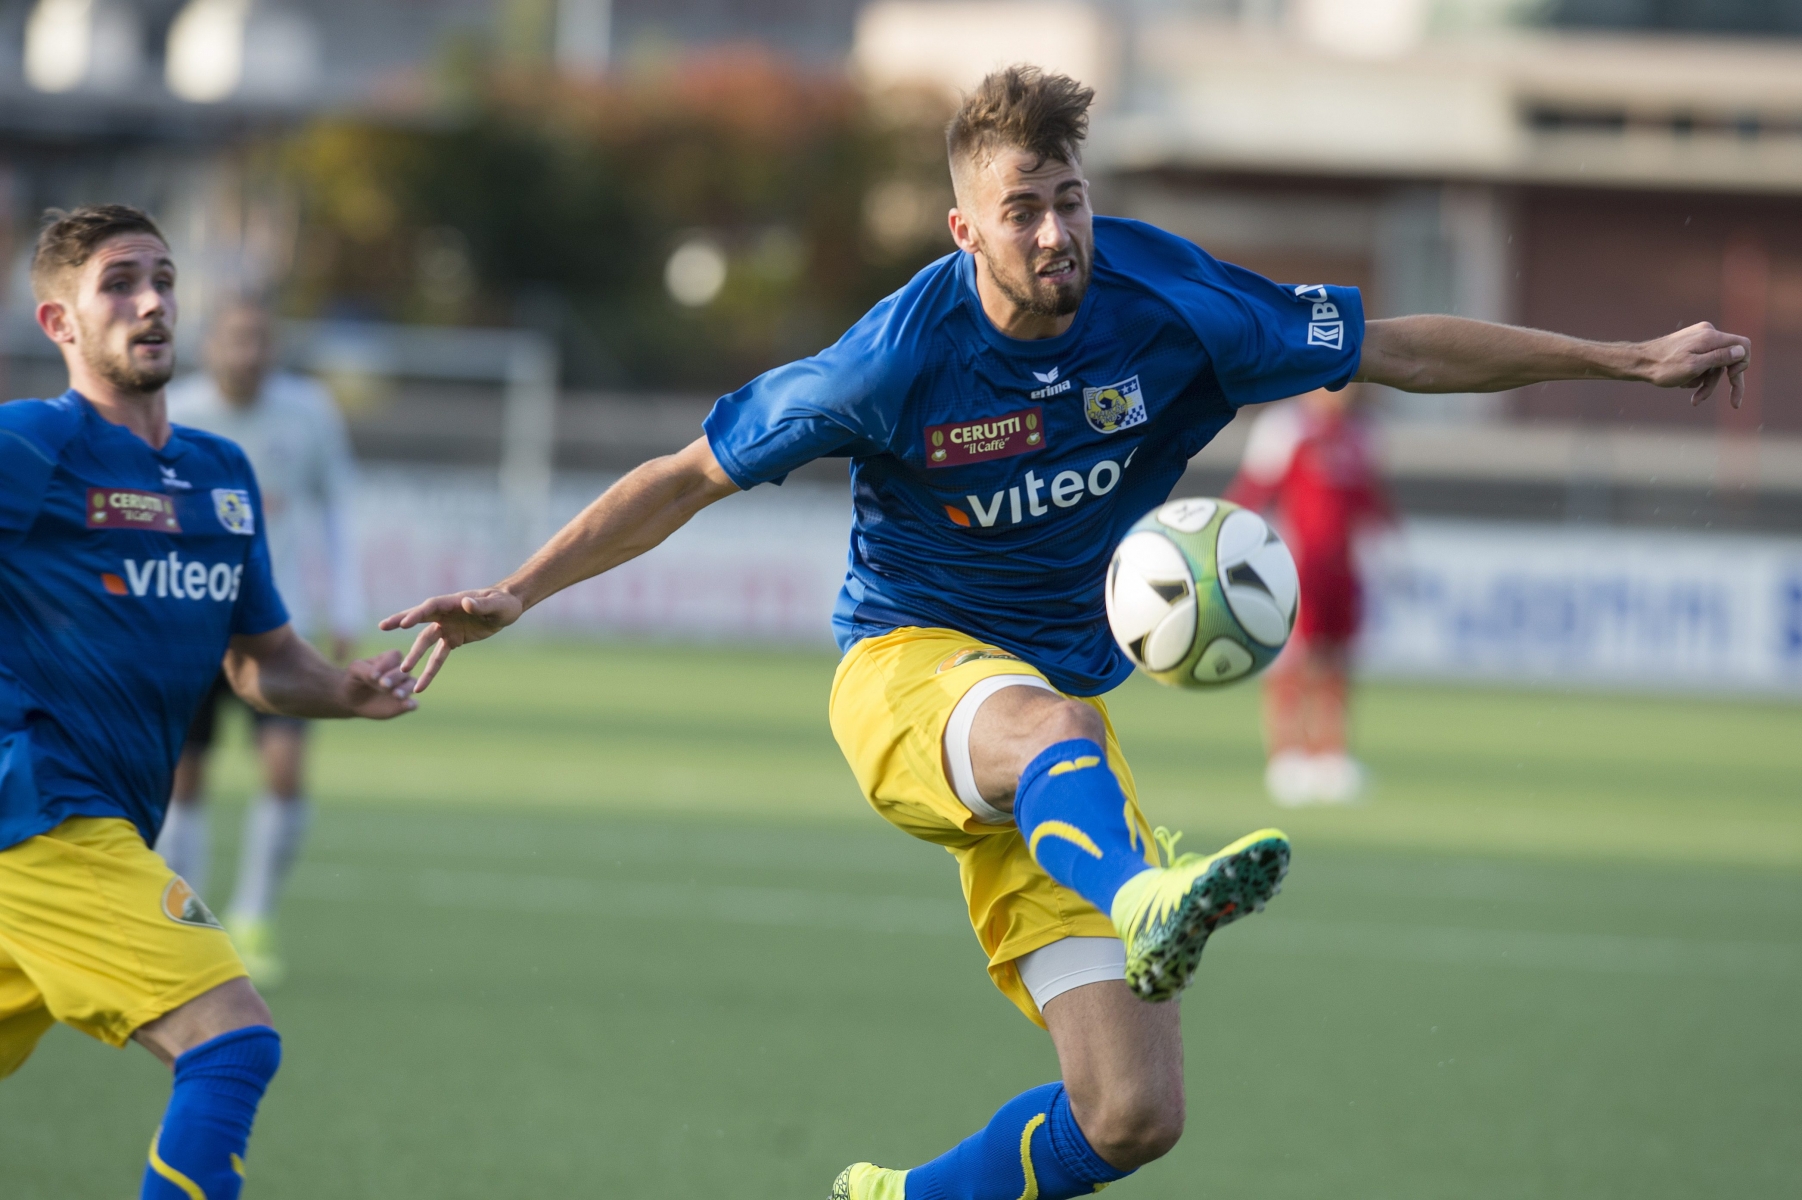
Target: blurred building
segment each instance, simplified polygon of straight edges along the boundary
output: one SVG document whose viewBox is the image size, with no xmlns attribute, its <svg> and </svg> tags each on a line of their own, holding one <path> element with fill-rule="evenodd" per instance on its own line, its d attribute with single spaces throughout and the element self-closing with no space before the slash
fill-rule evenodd
<svg viewBox="0 0 1802 1200">
<path fill-rule="evenodd" d="M 28 324 L 22 266 L 33 218 L 45 205 L 122 198 L 156 209 L 177 245 L 190 313 L 223 290 L 279 282 L 293 267 L 299 211 L 250 161 L 267 135 L 324 114 L 353 113 L 405 126 L 454 123 L 471 49 L 578 76 L 676 58 L 694 48 L 756 40 L 811 68 L 843 61 L 876 103 L 917 115 L 921 90 L 947 98 L 999 63 L 1031 59 L 1093 80 L 1102 92 L 1089 159 L 1101 210 L 1149 219 L 1245 265 L 1286 280 L 1359 284 L 1374 315 L 1437 310 L 1626 340 L 1705 319 L 1753 335 L 1759 349 L 1745 410 L 1689 409 L 1680 396 L 1617 383 L 1553 384 L 1503 396 L 1385 397 L 1387 457 L 1404 504 L 1419 512 L 1802 530 L 1802 0 L 626 0 L 0 0 L 0 263 L 0 383 L 11 395 L 51 389 L 60 372 Z M 414 381 L 353 418 L 366 454 L 498 463 L 507 426 L 498 382 Z M 613 469 L 686 434 L 708 397 L 564 396 L 554 444 L 560 464 Z M 873 241 L 899 244 L 943 223 L 943 191 L 901 179 L 872 189 L 863 211 Z M 1197 487 L 1218 487 L 1238 451 L 1232 430 L 1197 463 Z"/>
<path fill-rule="evenodd" d="M 1548 7 L 1416 0 L 1259 0 L 1183 5 L 880 0 L 864 10 L 854 56 L 873 87 L 964 87 L 1000 61 L 1031 57 L 1095 81 L 1102 94 L 1089 160 L 1100 210 L 1143 218 L 1195 240 L 1215 254 L 1284 280 L 1349 282 L 1363 287 L 1371 315 L 1441 311 L 1610 339 L 1639 339 L 1704 319 L 1752 336 L 1758 348 L 1744 408 L 1692 408 L 1678 395 L 1611 381 L 1547 385 L 1498 396 L 1386 397 L 1390 457 L 1405 503 L 1437 512 L 1802 527 L 1802 39 L 1802 4 L 1638 3 L 1571 0 Z M 1204 460 L 1223 470 L 1236 446 L 1229 436 Z M 1455 423 L 1496 424 L 1478 439 Z"/>
</svg>

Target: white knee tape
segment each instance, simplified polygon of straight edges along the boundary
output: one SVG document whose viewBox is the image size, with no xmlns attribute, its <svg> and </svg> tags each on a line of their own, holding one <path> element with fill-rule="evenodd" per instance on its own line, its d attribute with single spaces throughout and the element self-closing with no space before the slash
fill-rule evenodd
<svg viewBox="0 0 1802 1200">
<path fill-rule="evenodd" d="M 959 798 L 977 819 L 985 824 L 1002 825 L 1012 824 L 1011 816 L 995 808 L 983 799 L 976 786 L 970 749 L 970 735 L 974 720 L 982 704 L 997 692 L 1011 686 L 1032 686 L 1055 692 L 1054 688 L 1040 676 L 1026 674 L 1002 674 L 982 678 L 967 691 L 953 709 L 944 734 L 945 756 L 950 769 L 952 785 Z"/>
</svg>

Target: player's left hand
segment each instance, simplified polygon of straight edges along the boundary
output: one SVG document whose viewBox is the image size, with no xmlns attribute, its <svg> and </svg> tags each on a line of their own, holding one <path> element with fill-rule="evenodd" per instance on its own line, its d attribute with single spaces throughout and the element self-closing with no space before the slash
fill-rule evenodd
<svg viewBox="0 0 1802 1200">
<path fill-rule="evenodd" d="M 417 709 L 418 701 L 412 697 L 416 681 L 402 667 L 402 653 L 397 650 L 389 650 L 377 656 L 352 662 L 345 669 L 342 702 L 356 716 L 370 719 L 385 720 Z"/>
<path fill-rule="evenodd" d="M 1738 409 L 1743 404 L 1744 390 L 1743 377 L 1750 361 L 1752 346 L 1749 338 L 1717 330 L 1710 322 L 1700 322 L 1642 346 L 1651 360 L 1645 378 L 1659 387 L 1684 387 L 1693 389 L 1692 405 L 1699 405 L 1710 397 L 1724 379 L 1728 382 L 1731 406 Z"/>
<path fill-rule="evenodd" d="M 416 690 L 423 691 L 431 683 L 454 648 L 492 636 L 519 619 L 524 607 L 518 597 L 503 587 L 490 587 L 434 597 L 404 612 L 391 615 L 380 622 L 379 628 L 386 631 L 423 626 L 401 665 L 402 670 L 410 670 L 425 659 Z"/>
</svg>

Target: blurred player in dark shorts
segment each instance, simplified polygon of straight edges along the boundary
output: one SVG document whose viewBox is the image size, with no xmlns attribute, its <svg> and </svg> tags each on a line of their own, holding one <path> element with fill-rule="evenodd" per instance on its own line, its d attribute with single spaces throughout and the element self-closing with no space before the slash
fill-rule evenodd
<svg viewBox="0 0 1802 1200">
<path fill-rule="evenodd" d="M 203 878 L 196 891 L 204 887 L 205 862 L 177 865 L 167 830 L 206 830 L 204 812 L 199 810 L 205 789 L 205 767 L 218 733 L 222 714 L 234 710 L 247 716 L 264 769 L 267 794 L 259 798 L 247 823 L 232 905 L 226 922 L 255 981 L 267 988 L 278 982 L 283 969 L 266 926 L 277 895 L 301 847 L 308 811 L 300 791 L 308 721 L 304 719 L 257 711 L 239 700 L 223 673 L 216 678 L 189 728 L 175 779 L 171 811 L 177 818 L 167 824 L 157 847 L 178 871 L 195 870 Z M 203 854 L 211 851 L 208 837 L 189 838 Z"/>
<path fill-rule="evenodd" d="M 1364 770 L 1348 752 L 1346 722 L 1352 644 L 1361 625 L 1362 607 L 1355 549 L 1360 533 L 1395 520 L 1372 453 L 1368 429 L 1359 412 L 1358 389 L 1356 384 L 1339 392 L 1317 390 L 1262 412 L 1250 434 L 1240 472 L 1226 496 L 1247 507 L 1271 512 L 1295 556 L 1300 579 L 1301 605 L 1291 643 L 1265 678 L 1265 718 L 1268 761 L 1265 784 L 1273 800 L 1285 806 L 1354 802 L 1364 790 Z"/>
<path fill-rule="evenodd" d="M 266 531 L 274 575 L 298 631 L 327 650 L 332 661 L 347 662 L 363 619 L 360 575 L 352 527 L 355 470 L 344 421 L 325 387 L 312 378 L 276 369 L 275 336 L 268 308 L 248 297 L 235 297 L 214 312 L 205 344 L 205 370 L 175 381 L 167 390 L 170 420 L 230 439 L 243 448 L 259 478 L 267 510 Z M 254 982 L 265 988 L 278 984 L 284 972 L 276 937 L 275 912 L 282 885 L 304 842 L 312 811 L 305 790 L 306 722 L 267 714 L 252 714 L 263 785 L 244 818 L 236 883 L 224 920 Z M 199 893 L 206 894 L 212 845 L 206 800 L 206 767 L 221 709 L 244 708 L 221 679 L 198 711 L 175 775 L 167 819 L 156 849 Z M 309 558 L 309 534 L 324 552 Z"/>
</svg>

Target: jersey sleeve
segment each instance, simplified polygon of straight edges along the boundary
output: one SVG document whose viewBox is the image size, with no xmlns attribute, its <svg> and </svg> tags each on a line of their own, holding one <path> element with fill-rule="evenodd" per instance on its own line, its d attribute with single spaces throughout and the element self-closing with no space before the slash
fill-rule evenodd
<svg viewBox="0 0 1802 1200">
<path fill-rule="evenodd" d="M 1361 296 L 1357 288 L 1317 284 L 1277 284 L 1250 270 L 1217 260 L 1190 242 L 1134 222 L 1120 222 L 1121 226 L 1135 226 L 1122 241 L 1128 261 L 1137 260 L 1135 273 L 1157 281 L 1160 291 L 1181 311 L 1206 349 L 1226 398 L 1236 407 L 1294 396 L 1323 387 L 1337 390 L 1353 379 L 1361 360 L 1365 321 Z"/>
<path fill-rule="evenodd" d="M 1322 388 L 1337 390 L 1350 381 L 1360 364 L 1365 321 L 1360 292 L 1352 287 L 1277 284 L 1235 264 L 1212 263 L 1224 278 L 1226 303 L 1212 306 L 1205 339 L 1223 390 L 1235 406 L 1273 401 Z"/>
<path fill-rule="evenodd" d="M 55 471 L 60 450 L 80 418 L 43 401 L 27 400 L 0 405 L 0 549 L 21 539 L 34 524 Z"/>
<path fill-rule="evenodd" d="M 899 318 L 899 296 L 893 296 L 876 307 L 835 344 L 816 355 L 773 369 L 718 401 L 703 424 L 705 434 L 719 464 L 742 490 L 764 482 L 781 483 L 791 471 L 815 459 L 881 453 L 891 438 L 909 375 Z"/>
<path fill-rule="evenodd" d="M 275 583 L 267 544 L 262 497 L 248 462 L 244 461 L 243 470 L 250 483 L 256 523 L 249 550 L 246 556 L 232 613 L 231 635 L 252 636 L 268 632 L 288 623 L 290 618 Z"/>
</svg>

